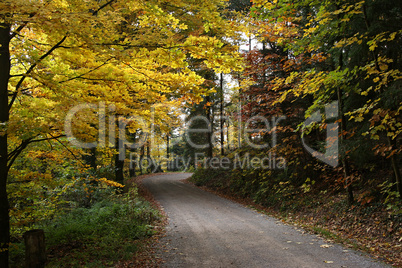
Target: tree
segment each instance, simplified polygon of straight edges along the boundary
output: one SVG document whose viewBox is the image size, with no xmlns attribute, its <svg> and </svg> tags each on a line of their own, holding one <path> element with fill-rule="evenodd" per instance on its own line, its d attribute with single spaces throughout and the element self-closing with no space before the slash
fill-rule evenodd
<svg viewBox="0 0 402 268">
<path fill-rule="evenodd" d="M 285 100 L 288 95 L 293 95 L 299 98 L 309 98 L 313 103 L 307 107 L 306 113 L 307 117 L 327 103 L 337 99 L 340 107 L 339 114 L 342 118 L 340 134 L 342 138 L 341 155 L 344 173 L 343 179 L 348 190 L 349 202 L 354 202 L 351 190 L 352 176 L 349 166 L 354 166 L 354 171 L 367 169 L 368 160 L 374 162 L 373 149 L 390 158 L 395 180 L 398 185 L 401 178 L 395 161 L 400 152 L 397 148 L 401 131 L 400 112 L 401 100 L 395 90 L 400 87 L 400 54 L 395 47 L 400 47 L 401 37 L 400 22 L 401 7 L 394 1 L 363 1 L 359 2 L 347 1 L 325 2 L 304 1 L 290 4 L 286 1 L 254 1 L 256 12 L 264 21 L 268 21 L 278 38 L 276 43 L 280 44 L 296 58 L 299 57 L 303 67 L 284 76 L 274 79 L 272 83 L 274 89 L 279 89 L 291 84 L 292 86 L 282 93 L 280 101 Z M 372 145 L 378 141 L 378 146 L 372 146 L 368 152 L 365 144 L 370 141 Z M 290 30 L 297 34 L 292 37 L 288 35 Z M 390 103 L 384 99 L 394 99 Z M 326 127 L 323 121 L 320 127 Z M 370 134 L 371 141 L 366 138 Z"/>
<path fill-rule="evenodd" d="M 90 108 L 77 113 L 72 123 L 72 133 L 82 141 L 91 142 L 99 139 L 99 124 L 92 124 L 98 117 L 97 111 L 114 106 L 117 115 L 124 116 L 136 115 L 150 121 L 150 107 L 155 103 L 162 102 L 173 96 L 179 96 L 176 101 L 200 101 L 201 95 L 209 93 L 201 86 L 203 79 L 188 68 L 187 57 L 202 60 L 208 66 L 220 72 L 227 72 L 240 67 L 237 50 L 230 46 L 225 46 L 216 38 L 201 35 L 206 31 L 222 28 L 234 33 L 234 28 L 214 10 L 223 6 L 223 1 L 201 2 L 188 5 L 181 1 L 170 2 L 160 1 L 121 1 L 117 0 L 103 1 L 84 1 L 68 0 L 55 2 L 18 0 L 0 2 L 0 64 L 2 71 L 0 75 L 0 227 L 0 266 L 8 267 L 9 221 L 7 195 L 7 179 L 10 168 L 21 152 L 32 143 L 63 136 L 65 114 L 79 103 L 95 104 Z M 159 112 L 155 117 L 162 119 L 167 115 Z"/>
</svg>

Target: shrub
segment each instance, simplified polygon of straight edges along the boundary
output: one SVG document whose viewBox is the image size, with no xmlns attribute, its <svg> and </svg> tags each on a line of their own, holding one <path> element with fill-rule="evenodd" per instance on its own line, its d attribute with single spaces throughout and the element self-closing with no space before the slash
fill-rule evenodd
<svg viewBox="0 0 402 268">
<path fill-rule="evenodd" d="M 130 192 L 130 193 L 111 196 L 100 201 L 95 202 L 89 207 L 77 207 L 73 208 L 67 213 L 60 215 L 52 220 L 48 220 L 36 225 L 35 228 L 40 228 L 45 230 L 46 242 L 48 249 L 52 256 L 57 256 L 58 260 L 51 258 L 48 267 L 76 267 L 84 265 L 87 267 L 98 266 L 103 263 L 108 263 L 130 258 L 138 250 L 138 246 L 133 241 L 153 235 L 155 231 L 152 224 L 161 217 L 160 213 L 149 204 Z M 13 244 L 14 251 L 10 252 L 13 266 L 17 266 L 16 259 L 18 258 L 23 260 L 23 244 Z"/>
</svg>

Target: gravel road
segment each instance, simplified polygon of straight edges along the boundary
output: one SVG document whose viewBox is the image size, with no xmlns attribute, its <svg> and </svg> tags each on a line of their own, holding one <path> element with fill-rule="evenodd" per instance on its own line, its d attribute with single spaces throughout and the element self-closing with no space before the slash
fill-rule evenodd
<svg viewBox="0 0 402 268">
<path fill-rule="evenodd" d="M 180 181 L 192 175 L 188 173 L 178 173 L 174 174 L 160 175 L 145 179 L 143 183 L 160 203 L 167 214 L 169 219 L 166 236 L 161 239 L 160 257 L 166 260 L 162 267 L 288 267 L 295 267 L 387 267 L 386 265 L 376 262 L 361 254 L 336 244 L 329 243 L 314 235 L 308 234 L 301 229 L 286 225 L 271 217 L 261 214 L 243 206 L 212 194 Z"/>
</svg>

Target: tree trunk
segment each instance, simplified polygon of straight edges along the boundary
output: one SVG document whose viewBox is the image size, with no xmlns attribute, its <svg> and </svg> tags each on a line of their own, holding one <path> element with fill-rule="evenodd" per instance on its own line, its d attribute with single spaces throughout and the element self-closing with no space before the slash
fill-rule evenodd
<svg viewBox="0 0 402 268">
<path fill-rule="evenodd" d="M 169 162 L 170 154 L 170 137 L 168 132 L 167 137 L 167 144 L 166 155 Z"/>
<path fill-rule="evenodd" d="M 88 152 L 88 155 L 84 155 L 84 159 L 87 164 L 88 164 L 95 172 L 97 168 L 96 161 L 96 147 L 94 147 L 89 149 L 88 148 L 87 154 Z"/>
<path fill-rule="evenodd" d="M 224 156 L 224 103 L 223 84 L 223 73 L 221 73 L 220 76 L 220 126 L 221 138 L 220 142 L 221 148 L 221 156 Z"/>
<path fill-rule="evenodd" d="M 121 161 L 119 158 L 119 154 L 116 154 L 115 157 L 115 178 L 116 182 L 123 183 L 124 181 L 124 175 L 123 171 L 124 165 L 124 161 Z"/>
<path fill-rule="evenodd" d="M 242 92 L 241 85 L 240 74 L 238 75 L 239 91 L 239 98 L 238 115 L 238 131 L 237 135 L 238 141 L 238 149 L 242 148 L 241 147 L 242 128 Z"/>
<path fill-rule="evenodd" d="M 398 158 L 396 154 L 394 154 L 390 157 L 391 159 L 391 164 L 394 172 L 395 182 L 396 180 L 397 191 L 399 192 L 400 198 L 401 200 L 402 198 L 402 188 L 401 175 L 398 163 Z M 388 141 L 389 145 L 390 146 L 394 149 L 396 149 L 396 140 L 394 143 L 390 137 L 388 137 Z"/>
<path fill-rule="evenodd" d="M 342 164 L 345 181 L 345 187 L 347 191 L 348 200 L 348 204 L 350 205 L 354 203 L 354 199 L 352 183 L 349 178 L 350 176 L 350 169 L 348 161 L 345 154 L 341 156 L 341 162 Z M 342 110 L 343 109 L 342 94 L 341 89 L 337 88 L 339 111 L 339 115 L 341 119 L 341 125 L 340 132 L 341 130 L 340 139 L 340 148 L 344 151 L 343 147 L 344 143 L 346 130 L 347 130 L 346 125 L 346 119 Z"/>
<path fill-rule="evenodd" d="M 150 149 L 150 143 L 148 140 L 147 145 L 147 157 L 148 173 L 152 173 L 154 169 L 151 158 L 150 151 L 151 147 Z"/>
<path fill-rule="evenodd" d="M 348 161 L 345 152 L 345 155 L 341 156 L 342 158 L 341 162 L 342 162 L 343 169 L 345 181 L 345 185 L 347 192 L 348 200 L 348 204 L 350 205 L 354 203 L 354 199 L 352 183 L 349 178 L 350 176 L 350 169 Z M 341 130 L 340 139 L 340 148 L 342 148 L 343 149 L 345 137 L 345 134 L 347 130 L 346 124 L 346 120 L 345 116 L 343 112 L 343 98 L 342 100 L 343 94 L 341 88 L 338 87 L 337 90 L 338 106 L 338 110 L 339 116 L 341 119 L 341 125 L 340 132 Z M 339 66 L 342 71 L 343 67 L 343 52 L 341 49 L 339 59 Z"/>
<path fill-rule="evenodd" d="M 132 178 L 136 177 L 136 169 L 135 160 L 134 163 L 131 164 L 131 166 L 129 170 L 129 174 L 130 178 Z"/>
<path fill-rule="evenodd" d="M 227 151 L 230 152 L 231 150 L 231 148 L 230 143 L 231 143 L 233 139 L 231 140 L 228 138 L 230 137 L 229 134 L 230 134 L 229 129 L 230 126 L 229 123 L 231 121 L 227 120 L 226 119 L 227 134 L 226 132 L 227 140 Z"/>
<path fill-rule="evenodd" d="M 36 229 L 38 230 L 32 230 L 24 233 L 25 251 L 25 258 L 26 268 L 44 268 L 46 262 L 45 239 L 44 230 Z"/>
<path fill-rule="evenodd" d="M 132 161 L 131 159 L 130 163 L 129 174 L 130 178 L 136 177 L 136 161 Z"/>
<path fill-rule="evenodd" d="M 11 66 L 10 61 L 9 42 L 10 44 L 10 26 L 4 23 L 0 23 L 0 100 L 0 267 L 8 268 L 8 259 L 9 251 L 8 253 L 10 239 L 9 206 L 7 192 L 8 164 L 7 157 L 8 159 L 8 150 L 7 127 L 9 119 L 8 96 L 8 84 Z"/>
<path fill-rule="evenodd" d="M 120 160 L 119 147 L 119 138 L 116 138 L 116 148 L 118 152 L 114 157 L 115 157 L 115 181 L 120 183 L 123 184 L 124 182 L 124 175 L 123 171 L 124 167 L 124 160 Z"/>
<path fill-rule="evenodd" d="M 130 155 L 129 160 L 130 158 L 129 169 L 129 177 L 131 178 L 136 177 L 136 159 L 133 159 L 133 155 L 136 151 L 136 149 L 134 148 L 129 148 Z M 131 141 L 134 145 L 136 142 L 137 131 L 136 133 L 130 134 L 131 140 Z"/>
<path fill-rule="evenodd" d="M 140 175 L 143 175 L 143 162 L 145 151 L 145 144 L 141 147 L 140 158 L 139 165 Z"/>
<path fill-rule="evenodd" d="M 210 130 L 206 134 L 208 144 L 207 153 L 207 158 L 210 159 L 213 157 L 213 142 L 212 144 L 213 128 L 214 130 L 211 113 L 211 110 L 208 106 L 207 108 L 206 115 L 209 126 L 208 126 Z M 210 102 L 210 98 L 208 95 L 206 98 L 206 103 Z"/>
</svg>

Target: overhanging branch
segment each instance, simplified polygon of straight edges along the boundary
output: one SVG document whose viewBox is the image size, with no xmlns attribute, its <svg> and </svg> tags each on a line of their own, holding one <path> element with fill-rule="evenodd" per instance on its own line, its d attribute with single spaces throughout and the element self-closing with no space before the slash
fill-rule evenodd
<svg viewBox="0 0 402 268">
<path fill-rule="evenodd" d="M 38 136 L 32 137 L 22 141 L 21 144 L 10 153 L 9 153 L 7 158 L 8 162 L 7 169 L 9 170 L 14 163 L 17 158 L 28 145 L 34 143 L 56 139 L 56 140 L 61 137 L 63 137 L 66 135 L 61 135 L 55 136 L 49 135 L 52 137 L 48 137 L 39 139 L 34 139 Z"/>
<path fill-rule="evenodd" d="M 26 77 L 31 73 L 38 64 L 39 63 L 47 57 L 56 49 L 67 39 L 67 35 L 66 35 L 56 44 L 48 51 L 40 57 L 38 61 L 31 65 L 29 69 L 27 71 L 18 82 L 15 88 L 15 92 L 12 94 L 12 98 L 10 103 L 9 104 L 8 109 L 11 110 L 12 106 L 14 103 L 18 95 L 19 90 Z"/>
</svg>

